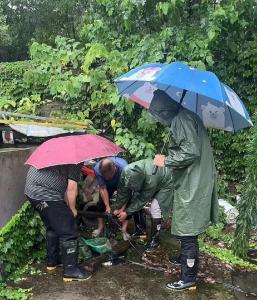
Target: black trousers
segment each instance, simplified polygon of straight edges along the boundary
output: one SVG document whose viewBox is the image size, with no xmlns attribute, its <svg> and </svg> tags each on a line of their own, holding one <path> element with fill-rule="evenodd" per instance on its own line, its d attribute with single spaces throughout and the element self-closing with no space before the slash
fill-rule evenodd
<svg viewBox="0 0 257 300">
<path fill-rule="evenodd" d="M 199 266 L 199 251 L 198 236 L 185 236 L 181 237 L 181 236 L 176 238 L 181 241 L 181 280 L 185 282 L 186 283 L 191 282 L 195 282 L 196 280 L 197 275 Z"/>
<path fill-rule="evenodd" d="M 46 227 L 47 231 L 51 231 L 55 233 L 58 238 L 63 241 L 73 240 L 78 238 L 78 234 L 77 225 L 74 217 L 70 209 L 64 201 L 41 201 L 35 200 L 28 198 L 32 206 L 39 214 L 43 222 Z"/>
<path fill-rule="evenodd" d="M 146 225 L 144 211 L 143 209 L 137 212 L 133 213 L 133 215 L 135 226 L 135 231 L 138 232 L 142 232 L 146 231 Z"/>
</svg>

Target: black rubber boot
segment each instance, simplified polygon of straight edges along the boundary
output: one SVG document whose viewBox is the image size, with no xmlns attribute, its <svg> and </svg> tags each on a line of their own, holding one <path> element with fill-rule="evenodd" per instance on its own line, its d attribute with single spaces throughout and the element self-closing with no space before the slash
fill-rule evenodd
<svg viewBox="0 0 257 300">
<path fill-rule="evenodd" d="M 56 234 L 52 231 L 48 230 L 46 236 L 47 254 L 47 271 L 52 271 L 56 269 L 56 267 L 61 266 L 62 264 L 60 254 L 59 239 Z"/>
<path fill-rule="evenodd" d="M 162 219 L 152 219 L 151 237 L 151 240 L 146 249 L 146 252 L 149 253 L 155 251 L 158 247 L 159 249 L 160 243 L 160 235 L 161 223 Z"/>
<path fill-rule="evenodd" d="M 199 262 L 199 247 L 197 237 L 186 237 L 181 240 L 181 280 L 187 283 L 190 282 L 196 282 L 197 272 L 198 274 Z"/>
<path fill-rule="evenodd" d="M 146 238 L 146 224 L 145 222 L 144 211 L 142 210 L 139 211 L 133 214 L 134 221 L 135 225 L 135 231 L 132 235 L 132 237 L 140 237 L 145 236 Z"/>
<path fill-rule="evenodd" d="M 66 241 L 62 242 L 62 258 L 64 270 L 63 276 L 63 280 L 67 282 L 72 281 L 81 281 L 88 280 L 93 275 L 79 267 L 77 263 L 78 257 L 78 240 L 69 240 L 71 241 Z"/>
<path fill-rule="evenodd" d="M 179 291 L 188 289 L 189 290 L 196 290 L 196 279 L 198 271 L 199 263 L 199 247 L 198 243 L 197 236 L 191 236 L 193 237 L 188 236 L 190 237 L 182 237 L 180 238 L 181 244 L 181 254 L 180 258 L 181 266 L 181 280 L 177 282 L 167 284 L 166 288 L 173 290 L 177 290 Z"/>
</svg>

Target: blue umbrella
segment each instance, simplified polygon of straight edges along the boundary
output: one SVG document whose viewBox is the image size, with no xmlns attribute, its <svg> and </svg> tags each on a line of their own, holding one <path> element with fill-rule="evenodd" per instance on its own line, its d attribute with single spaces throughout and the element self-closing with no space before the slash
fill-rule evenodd
<svg viewBox="0 0 257 300">
<path fill-rule="evenodd" d="M 248 113 L 243 103 L 237 94 L 228 86 L 221 82 L 215 74 L 211 72 L 202 70 L 198 70 L 180 62 L 175 62 L 171 64 L 163 64 L 159 63 L 151 64 L 147 64 L 134 69 L 121 76 L 115 80 L 121 95 L 130 99 L 138 103 L 146 108 L 149 108 L 152 100 L 154 91 L 158 89 L 165 91 L 170 96 L 171 100 L 178 102 L 185 108 L 198 114 L 203 121 L 206 127 L 222 129 L 231 132 L 235 132 L 243 128 L 250 127 L 253 125 Z"/>
</svg>

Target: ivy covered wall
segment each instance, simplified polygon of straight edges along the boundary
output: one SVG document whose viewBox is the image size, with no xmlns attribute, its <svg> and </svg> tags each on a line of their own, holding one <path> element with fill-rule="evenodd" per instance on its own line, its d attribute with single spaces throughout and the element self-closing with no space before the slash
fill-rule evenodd
<svg viewBox="0 0 257 300">
<path fill-rule="evenodd" d="M 34 211 L 31 206 L 29 202 L 25 202 L 25 203 L 15 216 L 0 230 L 0 262 L 4 265 L 4 270 L 7 275 L 15 271 L 20 267 L 27 263 L 31 260 L 32 261 L 37 258 L 38 251 L 42 249 L 42 242 L 43 244 L 45 239 L 44 237 L 45 233 L 44 228 L 40 219 L 38 215 Z"/>
</svg>

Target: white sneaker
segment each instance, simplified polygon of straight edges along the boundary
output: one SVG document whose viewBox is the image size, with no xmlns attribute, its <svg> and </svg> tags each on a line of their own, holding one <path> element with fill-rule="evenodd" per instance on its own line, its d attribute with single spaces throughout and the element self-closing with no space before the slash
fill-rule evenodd
<svg viewBox="0 0 257 300">
<path fill-rule="evenodd" d="M 92 237 L 94 238 L 99 237 L 102 232 L 103 231 L 99 229 L 95 229 L 92 233 Z"/>
</svg>

